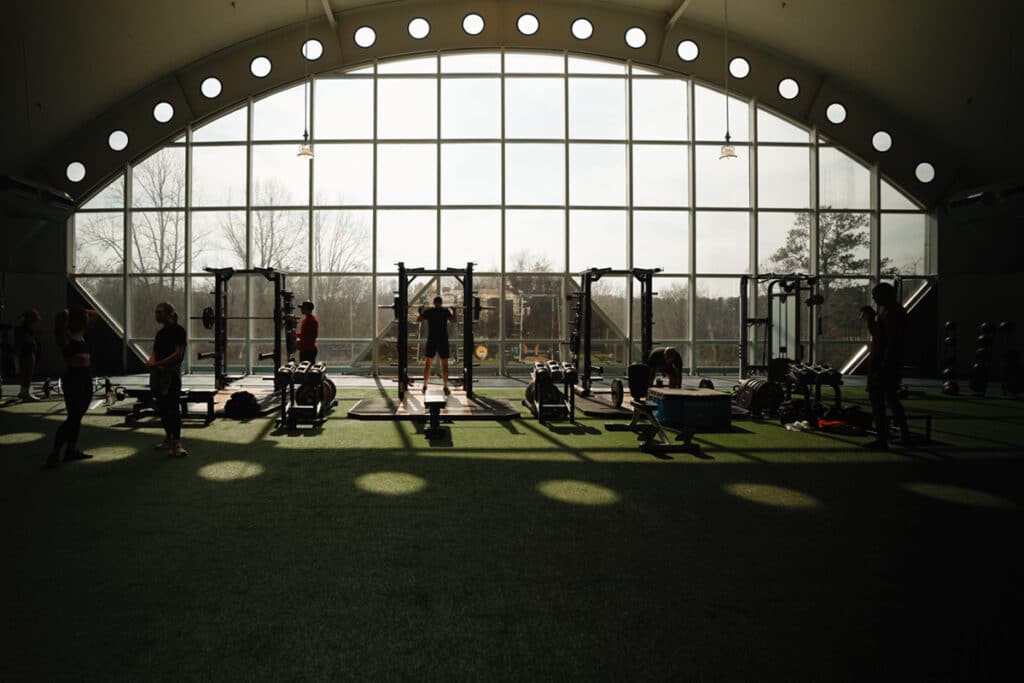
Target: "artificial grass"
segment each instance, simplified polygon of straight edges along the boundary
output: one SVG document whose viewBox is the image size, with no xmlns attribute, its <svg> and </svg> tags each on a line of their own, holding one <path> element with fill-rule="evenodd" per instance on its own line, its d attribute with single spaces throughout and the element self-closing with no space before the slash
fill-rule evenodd
<svg viewBox="0 0 1024 683">
<path fill-rule="evenodd" d="M 1003 400 L 952 399 L 938 394 L 907 402 L 909 409 L 934 413 L 934 444 L 886 453 L 864 452 L 855 438 L 789 432 L 769 422 L 737 421 L 734 433 L 698 435 L 709 460 L 682 454 L 661 461 L 638 451 L 633 434 L 605 432 L 602 419 L 544 427 L 534 420 L 453 423 L 450 441 L 430 444 L 414 424 L 345 420 L 348 407 L 371 390 L 342 390 L 339 407 L 322 430 L 276 434 L 270 418 L 185 429 L 191 456 L 179 462 L 150 450 L 159 433 L 155 426 L 122 427 L 118 418 L 89 413 L 81 442 L 97 458 L 47 471 L 39 468 L 60 417 L 45 414 L 51 403 L 0 410 L 0 466 L 4 520 L 5 680 L 129 680 L 554 679 L 755 680 L 980 680 L 996 678 L 1016 657 L 1021 602 L 1019 544 L 1024 404 Z M 518 404 L 519 390 L 484 390 Z"/>
</svg>

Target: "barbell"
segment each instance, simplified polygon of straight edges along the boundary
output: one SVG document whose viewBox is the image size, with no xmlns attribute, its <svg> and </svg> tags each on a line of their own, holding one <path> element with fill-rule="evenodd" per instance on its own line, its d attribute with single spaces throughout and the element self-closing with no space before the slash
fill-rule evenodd
<svg viewBox="0 0 1024 683">
<path fill-rule="evenodd" d="M 202 321 L 202 324 L 205 329 L 212 329 L 216 321 L 216 315 L 213 307 L 207 307 L 203 309 L 201 316 L 193 316 L 189 319 Z M 224 316 L 223 319 L 228 320 L 274 320 L 274 316 Z M 291 323 L 293 325 L 297 324 L 298 317 L 293 315 L 284 315 L 283 320 L 286 327 Z"/>
</svg>

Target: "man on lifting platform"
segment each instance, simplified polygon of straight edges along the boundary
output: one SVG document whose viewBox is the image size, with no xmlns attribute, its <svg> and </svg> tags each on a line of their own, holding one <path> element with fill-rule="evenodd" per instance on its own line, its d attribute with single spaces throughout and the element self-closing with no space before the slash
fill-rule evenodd
<svg viewBox="0 0 1024 683">
<path fill-rule="evenodd" d="M 421 323 L 425 320 L 428 324 L 428 334 L 425 351 L 425 366 L 422 392 L 426 393 L 434 356 L 439 355 L 441 359 L 443 383 L 443 390 L 446 396 L 450 391 L 448 384 L 449 374 L 449 359 L 450 353 L 447 324 L 457 322 L 454 308 L 442 307 L 443 301 L 440 296 L 433 298 L 433 308 L 429 309 L 420 308 L 416 322 Z"/>
</svg>

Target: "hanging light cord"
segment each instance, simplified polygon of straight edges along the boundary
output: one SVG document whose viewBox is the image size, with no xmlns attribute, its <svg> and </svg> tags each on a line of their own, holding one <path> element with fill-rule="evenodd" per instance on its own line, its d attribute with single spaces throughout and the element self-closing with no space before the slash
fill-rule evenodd
<svg viewBox="0 0 1024 683">
<path fill-rule="evenodd" d="M 309 27 L 309 12 L 308 10 L 309 0 L 305 0 L 305 12 L 304 21 L 305 25 L 304 30 L 305 36 L 302 48 L 304 63 L 305 80 L 304 91 L 304 140 L 308 140 L 309 134 L 309 111 L 308 113 L 310 95 L 309 90 L 309 80 L 308 65 L 309 59 L 308 55 L 309 45 L 308 31 Z"/>
<path fill-rule="evenodd" d="M 726 123 L 727 125 L 725 138 L 727 145 L 730 140 L 730 133 L 729 96 L 729 81 L 730 71 L 729 48 L 729 33 L 728 10 L 728 0 L 724 0 L 725 13 L 725 63 L 726 67 L 725 72 L 725 103 Z"/>
</svg>

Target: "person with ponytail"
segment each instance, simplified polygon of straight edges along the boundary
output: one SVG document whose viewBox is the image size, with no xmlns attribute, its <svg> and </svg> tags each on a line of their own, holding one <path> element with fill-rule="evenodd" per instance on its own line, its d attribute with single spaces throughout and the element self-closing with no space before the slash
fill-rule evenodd
<svg viewBox="0 0 1024 683">
<path fill-rule="evenodd" d="M 182 362 L 185 356 L 185 350 L 187 343 L 186 331 L 178 322 L 177 313 L 171 304 L 165 302 L 157 305 L 155 309 L 156 322 L 162 326 L 155 336 L 153 354 L 145 365 L 150 372 L 150 387 L 164 430 L 166 439 L 155 448 L 169 451 L 169 455 L 180 458 L 189 454 L 181 445 L 181 420 L 180 403 Z"/>
<path fill-rule="evenodd" d="M 66 368 L 61 377 L 61 388 L 66 410 L 66 418 L 57 430 L 54 446 L 46 462 L 47 467 L 54 467 L 63 462 L 87 459 L 93 457 L 79 450 L 77 445 L 82 419 L 87 411 L 93 395 L 93 384 L 90 348 L 84 334 L 95 312 L 79 306 L 74 306 L 64 310 L 56 316 L 54 331 L 56 341 L 64 357 Z"/>
</svg>

